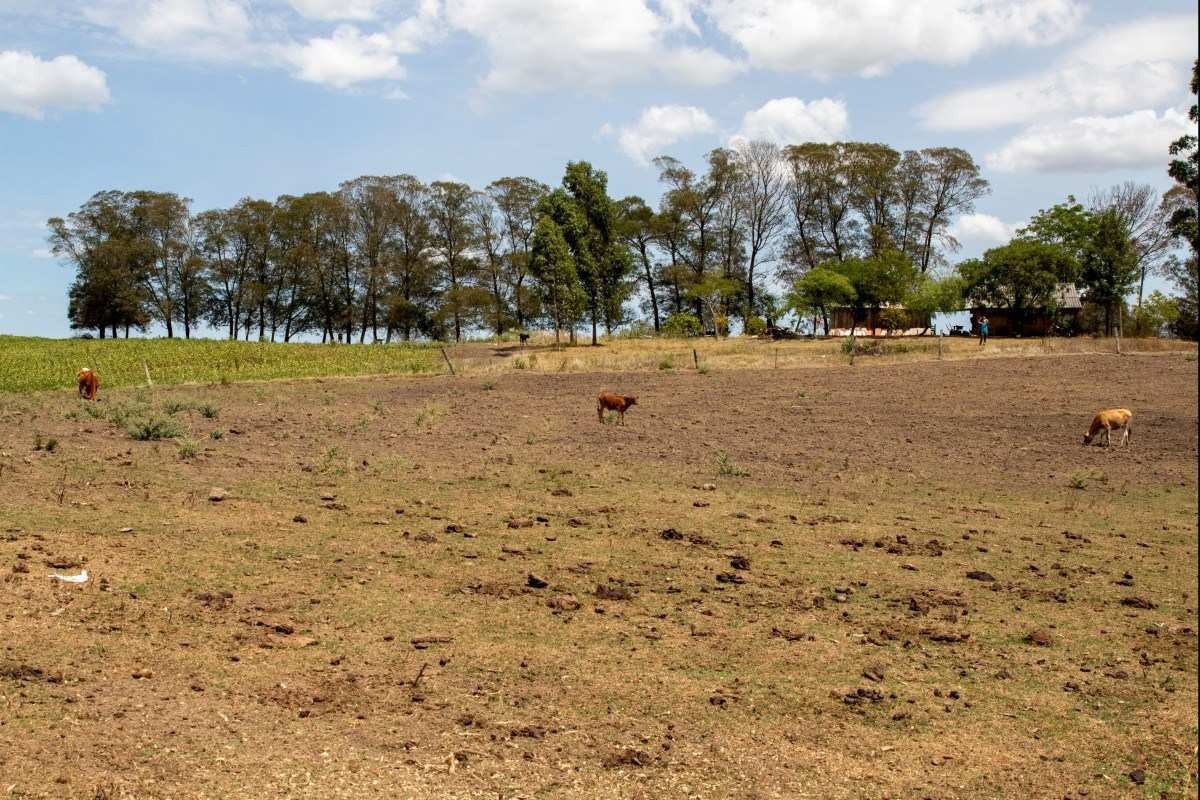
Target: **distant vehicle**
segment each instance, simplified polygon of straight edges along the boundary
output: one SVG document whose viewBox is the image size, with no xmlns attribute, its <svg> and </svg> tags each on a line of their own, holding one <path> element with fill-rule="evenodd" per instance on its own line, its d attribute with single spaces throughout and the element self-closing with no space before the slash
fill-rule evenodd
<svg viewBox="0 0 1200 800">
<path fill-rule="evenodd" d="M 961 325 L 955 325 L 950 328 L 948 335 L 953 336 L 971 337 L 973 335 L 969 327 Z"/>
</svg>

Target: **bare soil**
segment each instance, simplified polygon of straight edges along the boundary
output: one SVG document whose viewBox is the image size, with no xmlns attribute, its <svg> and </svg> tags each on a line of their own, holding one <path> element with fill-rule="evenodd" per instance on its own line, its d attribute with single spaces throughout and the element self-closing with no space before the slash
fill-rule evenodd
<svg viewBox="0 0 1200 800">
<path fill-rule="evenodd" d="M 0 399 L 0 797 L 829 798 L 1196 798 L 1197 367 L 1194 354 L 1004 358 L 821 368 L 618 373 L 340 379 L 108 391 L 91 411 L 65 391 Z M 1136 412 L 1129 448 L 1082 447 L 1079 440 L 1095 410 L 1116 405 Z M 122 407 L 167 411 L 191 441 L 133 441 L 111 415 Z M 595 397 L 602 389 L 638 396 L 623 425 L 597 421 Z M 89 580 L 75 585 L 48 578 L 84 570 Z"/>
</svg>

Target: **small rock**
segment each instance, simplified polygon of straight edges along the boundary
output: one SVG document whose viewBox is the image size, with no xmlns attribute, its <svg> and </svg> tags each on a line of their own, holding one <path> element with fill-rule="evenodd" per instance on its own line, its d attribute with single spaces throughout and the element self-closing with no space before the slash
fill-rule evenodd
<svg viewBox="0 0 1200 800">
<path fill-rule="evenodd" d="M 843 603 L 848 602 L 849 595 L 839 592 L 833 594 L 832 598 L 834 602 Z"/>
<path fill-rule="evenodd" d="M 708 507 L 710 504 L 706 501 L 697 500 L 693 502 L 693 506 L 699 508 Z"/>
<path fill-rule="evenodd" d="M 995 580 L 994 576 L 987 572 L 978 570 L 973 570 L 966 573 L 966 578 L 986 582 L 994 582 Z"/>
<path fill-rule="evenodd" d="M 1145 598 L 1138 596 L 1129 596 L 1121 599 L 1121 605 L 1141 609 L 1153 609 L 1157 607 L 1155 603 Z"/>
<path fill-rule="evenodd" d="M 709 483 L 704 483 L 699 488 L 704 491 L 715 491 L 717 487 L 715 484 Z"/>
<path fill-rule="evenodd" d="M 595 596 L 603 600 L 620 601 L 630 600 L 633 596 L 631 591 L 623 587 L 602 584 L 598 584 L 594 591 Z"/>
<path fill-rule="evenodd" d="M 574 495 L 569 489 L 560 487 L 555 489 L 551 491 L 551 496 L 562 497 L 570 497 Z"/>
<path fill-rule="evenodd" d="M 307 523 L 307 517 L 302 514 L 298 514 L 293 517 L 293 522 L 300 523 Z"/>
<path fill-rule="evenodd" d="M 131 677 L 135 679 L 149 679 L 153 677 L 153 673 L 150 669 L 140 668 L 135 670 L 131 673 Z"/>
<path fill-rule="evenodd" d="M 684 537 L 682 533 L 672 527 L 664 530 L 660 533 L 660 537 L 665 540 L 672 541 L 682 540 Z"/>
<path fill-rule="evenodd" d="M 749 559 L 743 556 L 736 556 L 730 560 L 730 566 L 734 569 L 746 571 L 750 570 L 750 563 Z"/>
<path fill-rule="evenodd" d="M 581 609 L 581 603 L 572 595 L 568 594 L 553 597 L 548 601 L 547 605 L 553 609 L 563 611 L 575 611 Z"/>
<path fill-rule="evenodd" d="M 548 586 L 548 582 L 531 573 L 527 576 L 526 585 L 532 588 L 539 589 L 545 588 Z"/>
<path fill-rule="evenodd" d="M 883 667 L 877 665 L 873 665 L 865 668 L 862 675 L 869 680 L 876 682 L 882 682 L 885 677 L 885 671 Z"/>
<path fill-rule="evenodd" d="M 526 517 L 510 517 L 506 522 L 507 527 L 511 529 L 515 529 L 532 527 L 534 525 L 534 521 Z"/>
<path fill-rule="evenodd" d="M 210 489 L 208 499 L 212 502 L 220 502 L 227 498 L 228 494 L 226 489 L 219 487 L 214 487 Z"/>
<path fill-rule="evenodd" d="M 1129 775 L 1130 780 L 1136 785 L 1143 785 L 1145 782 L 1145 774 L 1144 770 L 1138 768 L 1131 771 Z"/>
<path fill-rule="evenodd" d="M 1049 630 L 1042 628 L 1034 630 L 1025 636 L 1025 642 L 1039 646 L 1050 646 L 1053 642 L 1053 637 Z"/>
<path fill-rule="evenodd" d="M 461 533 L 466 529 L 461 524 L 455 523 L 450 523 L 445 526 L 445 531 L 448 533 Z"/>
<path fill-rule="evenodd" d="M 745 579 L 735 573 L 729 572 L 724 572 L 716 574 L 715 578 L 718 583 L 739 585 L 745 583 Z"/>
</svg>

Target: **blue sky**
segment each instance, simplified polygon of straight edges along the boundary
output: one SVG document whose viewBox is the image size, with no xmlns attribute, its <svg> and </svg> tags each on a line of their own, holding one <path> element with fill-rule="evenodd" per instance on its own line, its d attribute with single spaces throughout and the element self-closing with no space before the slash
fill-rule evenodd
<svg viewBox="0 0 1200 800">
<path fill-rule="evenodd" d="M 586 159 L 608 172 L 612 195 L 639 194 L 656 203 L 660 189 L 648 158 L 664 152 L 698 167 L 705 152 L 738 136 L 793 141 L 842 139 L 885 142 L 899 149 L 952 144 L 967 149 L 980 162 L 993 190 L 957 228 L 964 258 L 999 243 L 1039 208 L 1129 179 L 1166 189 L 1166 143 L 1187 130 L 1188 82 L 1198 34 L 1195 2 L 1082 2 L 1078 0 L 878 0 L 559 0 L 0 0 L 0 333 L 68 336 L 65 293 L 73 271 L 46 256 L 44 220 L 68 213 L 100 189 L 172 190 L 193 199 L 193 211 L 232 204 L 240 198 L 327 189 L 358 175 L 412 173 L 425 180 L 453 177 L 478 188 L 503 175 L 528 175 L 554 185 L 568 159 Z"/>
</svg>

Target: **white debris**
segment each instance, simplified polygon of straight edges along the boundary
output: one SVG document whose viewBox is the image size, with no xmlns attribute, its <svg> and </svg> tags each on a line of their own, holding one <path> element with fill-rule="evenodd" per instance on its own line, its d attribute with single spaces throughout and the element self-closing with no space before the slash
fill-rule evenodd
<svg viewBox="0 0 1200 800">
<path fill-rule="evenodd" d="M 74 575 L 65 575 L 52 573 L 48 573 L 50 578 L 64 582 L 71 583 L 84 583 L 88 581 L 89 577 L 87 570 L 85 569 Z"/>
</svg>

